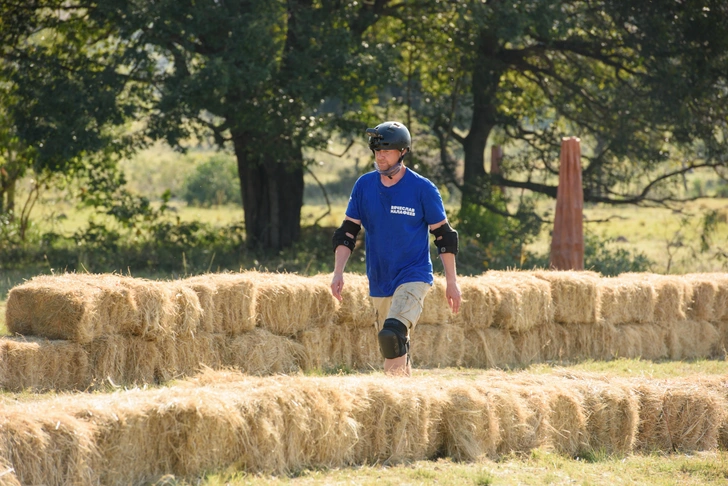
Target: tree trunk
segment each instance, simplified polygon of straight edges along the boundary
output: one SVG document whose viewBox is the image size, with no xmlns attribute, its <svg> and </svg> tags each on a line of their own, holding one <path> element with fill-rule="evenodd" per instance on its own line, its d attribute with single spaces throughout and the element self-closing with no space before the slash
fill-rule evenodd
<svg viewBox="0 0 728 486">
<path fill-rule="evenodd" d="M 486 176 L 485 165 L 485 150 L 488 138 L 490 133 L 497 123 L 496 95 L 500 79 L 503 73 L 503 68 L 495 56 L 496 40 L 481 32 L 478 55 L 475 61 L 472 78 L 473 112 L 470 129 L 463 142 L 464 156 L 464 181 L 462 199 L 463 203 L 477 203 L 480 193 L 483 189 L 482 182 Z"/>
<path fill-rule="evenodd" d="M 15 193 L 17 183 L 17 179 L 9 181 L 9 182 L 6 188 L 6 204 L 5 209 L 8 213 L 12 211 L 14 214 L 15 208 Z"/>
<path fill-rule="evenodd" d="M 15 206 L 15 192 L 17 181 L 8 177 L 0 176 L 0 214 L 14 212 Z M 11 221 L 15 215 L 11 215 L 10 217 Z"/>
<path fill-rule="evenodd" d="M 303 197 L 304 181 L 302 150 L 291 147 L 281 147 L 279 154 L 268 154 L 255 153 L 246 147 L 246 141 L 256 139 L 245 135 L 233 136 L 242 196 L 247 246 L 253 248 L 277 251 L 289 247 L 299 239 L 301 231 L 300 220 Z"/>
</svg>

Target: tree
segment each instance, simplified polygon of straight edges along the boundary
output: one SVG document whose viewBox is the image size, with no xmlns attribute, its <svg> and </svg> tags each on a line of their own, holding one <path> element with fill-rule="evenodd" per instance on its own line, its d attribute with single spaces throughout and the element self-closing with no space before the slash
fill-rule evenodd
<svg viewBox="0 0 728 486">
<path fill-rule="evenodd" d="M 497 185 L 525 189 L 554 198 L 560 137 L 578 135 L 591 151 L 584 155 L 584 201 L 617 204 L 666 204 L 678 200 L 672 189 L 683 173 L 699 169 L 724 170 L 728 106 L 725 102 L 728 43 L 728 7 L 720 1 L 638 2 L 623 0 L 541 2 L 510 0 L 479 2 L 411 2 L 395 18 L 403 24 L 398 42 L 406 46 L 402 74 L 409 87 L 421 87 L 419 96 L 408 98 L 417 118 L 427 123 L 438 143 L 440 159 L 451 181 L 461 189 L 464 203 L 483 204 L 500 213 L 503 209 L 492 202 L 490 187 Z M 484 155 L 488 139 L 525 148 L 503 162 L 504 176 L 486 174 Z M 462 154 L 462 177 L 456 177 L 457 154 Z"/>
<path fill-rule="evenodd" d="M 159 2 L 100 0 L 93 3 L 56 2 L 58 16 L 36 14 L 36 23 L 79 41 L 68 46 L 53 45 L 52 52 L 57 61 L 67 59 L 66 70 L 46 73 L 56 85 L 66 79 L 85 83 L 85 90 L 96 89 L 87 82 L 97 81 L 113 97 L 93 100 L 102 104 L 106 101 L 129 116 L 140 116 L 142 107 L 147 115 L 140 133 L 152 139 L 163 138 L 180 149 L 188 138 L 209 136 L 221 147 L 232 147 L 237 160 L 248 245 L 276 250 L 292 245 L 300 236 L 300 211 L 303 200 L 304 147 L 325 147 L 333 129 L 364 125 L 364 120 L 348 121 L 351 112 L 360 118 L 367 109 L 373 75 L 380 68 L 376 58 L 387 48 L 367 52 L 361 45 L 360 36 L 375 20 L 387 2 L 380 0 L 360 4 L 335 1 L 290 0 L 284 1 L 253 0 L 184 2 L 165 0 Z M 324 99 L 337 101 L 338 113 L 323 113 L 320 107 Z M 18 56 L 38 57 L 37 48 L 22 47 Z M 123 122 L 106 117 L 104 123 L 117 125 Z M 42 82 L 37 89 L 49 89 Z M 113 89 L 120 82 L 121 91 Z"/>
</svg>

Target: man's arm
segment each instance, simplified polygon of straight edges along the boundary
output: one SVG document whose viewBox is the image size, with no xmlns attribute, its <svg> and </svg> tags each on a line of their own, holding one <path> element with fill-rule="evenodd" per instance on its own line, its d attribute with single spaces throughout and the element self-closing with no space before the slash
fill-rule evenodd
<svg viewBox="0 0 728 486">
<path fill-rule="evenodd" d="M 342 300 L 341 293 L 344 283 L 343 273 L 347 262 L 352 252 L 351 249 L 344 245 L 340 245 L 335 248 L 335 264 L 331 287 L 332 294 L 336 299 L 340 301 Z M 346 216 L 345 221 L 350 221 L 358 225 L 361 225 L 361 221 Z M 350 233 L 345 234 L 354 240 L 357 236 Z"/>
<path fill-rule="evenodd" d="M 446 280 L 446 298 L 453 313 L 458 313 L 461 305 L 461 291 L 457 282 L 456 260 L 456 256 L 454 252 L 439 252 L 440 258 L 443 264 Z M 447 224 L 447 219 L 429 226 L 431 233 Z M 435 242 L 437 245 L 437 236 Z"/>
</svg>

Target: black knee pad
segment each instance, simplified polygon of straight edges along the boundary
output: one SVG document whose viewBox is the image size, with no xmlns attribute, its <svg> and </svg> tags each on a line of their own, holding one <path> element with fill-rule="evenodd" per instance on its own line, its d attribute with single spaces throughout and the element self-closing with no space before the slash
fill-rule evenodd
<svg viewBox="0 0 728 486">
<path fill-rule="evenodd" d="M 409 348 L 409 342 L 407 334 L 407 328 L 403 323 L 396 319 L 391 318 L 385 320 L 382 330 L 378 334 L 378 338 L 381 352 L 384 358 L 388 359 L 392 359 L 407 355 Z"/>
</svg>

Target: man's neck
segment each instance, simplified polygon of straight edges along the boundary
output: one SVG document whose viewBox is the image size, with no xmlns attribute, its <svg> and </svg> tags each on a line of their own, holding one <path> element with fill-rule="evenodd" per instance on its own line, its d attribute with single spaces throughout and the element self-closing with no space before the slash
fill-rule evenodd
<svg viewBox="0 0 728 486">
<path fill-rule="evenodd" d="M 394 185 L 400 181 L 403 177 L 407 169 L 403 164 L 402 167 L 396 174 L 391 177 L 380 175 L 380 179 L 382 183 L 385 187 L 390 187 Z"/>
</svg>

